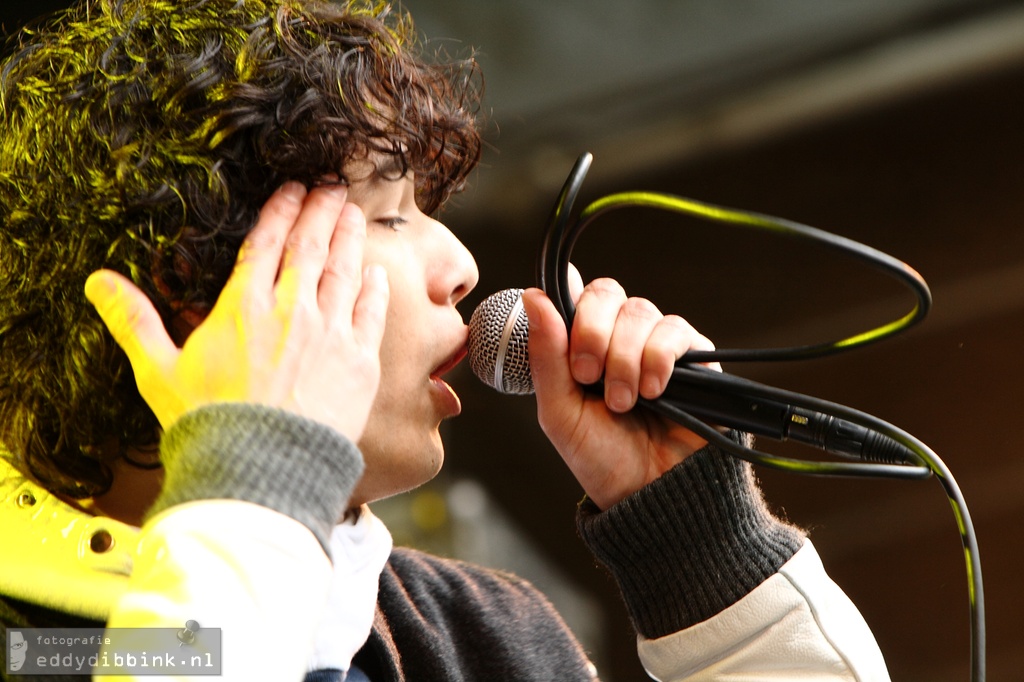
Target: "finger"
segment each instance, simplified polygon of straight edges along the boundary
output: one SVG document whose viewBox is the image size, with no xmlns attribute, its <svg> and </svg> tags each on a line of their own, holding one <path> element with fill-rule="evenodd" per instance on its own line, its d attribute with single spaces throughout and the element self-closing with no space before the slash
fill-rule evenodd
<svg viewBox="0 0 1024 682">
<path fill-rule="evenodd" d="M 155 367 L 164 366 L 175 358 L 179 351 L 170 337 L 159 315 L 149 298 L 128 279 L 113 271 L 101 270 L 90 275 L 85 284 L 85 295 L 95 308 L 114 339 L 127 355 L 141 389 L 147 375 Z"/>
<path fill-rule="evenodd" d="M 568 286 L 571 300 L 575 303 L 579 300 L 584 288 L 583 279 L 578 269 L 571 263 L 568 264 Z"/>
<path fill-rule="evenodd" d="M 390 291 L 387 273 L 384 267 L 377 264 L 368 265 L 362 275 L 362 287 L 355 302 L 352 317 L 353 336 L 365 348 L 379 351 L 384 335 Z"/>
<path fill-rule="evenodd" d="M 550 426 L 563 418 L 560 409 L 565 409 L 579 400 L 581 389 L 571 374 L 568 359 L 568 339 L 564 321 L 541 289 L 531 288 L 523 292 L 522 299 L 529 323 L 529 338 L 528 347 L 531 371 L 542 426 L 547 431 Z"/>
<path fill-rule="evenodd" d="M 340 212 L 330 244 L 330 249 L 319 284 L 319 303 L 322 312 L 329 325 L 340 322 L 351 324 L 353 316 L 353 306 L 364 285 L 362 280 L 364 247 L 366 239 L 366 229 L 365 218 L 360 208 L 354 204 L 348 202 Z"/>
<path fill-rule="evenodd" d="M 626 295 L 621 285 L 610 279 L 598 279 L 587 285 L 578 299 L 570 340 L 570 357 L 572 373 L 577 381 L 584 384 L 594 383 L 602 376 L 609 344 L 619 310 L 626 300 Z"/>
<path fill-rule="evenodd" d="M 681 317 L 674 315 L 668 315 L 661 319 L 651 333 L 643 352 L 639 390 L 643 398 L 654 399 L 661 395 L 667 387 L 677 360 L 690 350 L 714 350 L 714 345 Z"/>
<path fill-rule="evenodd" d="M 258 282 L 260 287 L 268 293 L 272 290 L 279 271 L 285 242 L 301 211 L 307 192 L 301 183 L 290 181 L 281 186 L 267 201 L 262 208 L 256 224 L 246 237 L 239 251 L 233 273 L 226 285 L 226 291 L 238 286 L 246 291 L 252 286 L 251 282 Z"/>
<path fill-rule="evenodd" d="M 604 374 L 605 403 L 612 411 L 621 413 L 631 410 L 635 405 L 639 391 L 644 357 L 649 338 L 663 316 L 654 304 L 644 298 L 628 298 L 619 310 L 609 344 Z"/>
<path fill-rule="evenodd" d="M 290 294 L 316 301 L 319 285 L 330 250 L 330 245 L 347 197 L 347 186 L 342 184 L 318 186 L 309 192 L 299 214 L 285 240 L 280 273 L 278 277 L 278 290 Z"/>
<path fill-rule="evenodd" d="M 712 341 L 698 332 L 691 345 L 688 350 L 713 351 L 716 347 Z M 699 363 L 706 367 L 719 372 L 723 371 L 721 363 L 717 362 L 713 362 Z"/>
</svg>

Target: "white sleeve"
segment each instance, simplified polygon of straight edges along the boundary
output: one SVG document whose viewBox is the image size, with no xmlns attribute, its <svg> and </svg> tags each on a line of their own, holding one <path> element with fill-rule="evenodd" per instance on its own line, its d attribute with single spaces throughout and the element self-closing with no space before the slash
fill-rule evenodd
<svg viewBox="0 0 1024 682">
<path fill-rule="evenodd" d="M 649 674 L 659 682 L 757 680 L 817 680 L 884 681 L 889 679 L 882 655 L 864 619 L 850 600 L 828 576 L 810 540 L 772 576 L 739 601 L 713 617 L 684 630 L 653 640 L 638 638 L 639 656 Z"/>
<path fill-rule="evenodd" d="M 203 628 L 221 628 L 222 680 L 302 681 L 331 585 L 332 566 L 320 543 L 307 527 L 288 516 L 256 504 L 231 500 L 211 500 L 185 503 L 164 511 L 144 525 L 127 592 L 117 603 L 107 624 L 108 628 L 162 627 L 184 628 L 186 621 L 194 620 Z M 127 682 L 134 678 L 97 676 L 93 679 Z M 141 677 L 141 682 L 151 682 L 154 677 Z"/>
<path fill-rule="evenodd" d="M 161 456 L 165 469 L 164 485 L 142 529 L 127 590 L 108 619 L 107 628 L 161 627 L 187 629 L 190 620 L 201 629 L 220 629 L 221 673 L 225 680 L 301 681 L 305 675 L 332 591 L 332 581 L 362 578 L 358 601 L 346 600 L 335 606 L 353 614 L 358 627 L 341 632 L 337 651 L 354 653 L 367 637 L 376 599 L 375 566 L 379 575 L 382 558 L 364 566 L 365 537 L 374 536 L 365 526 L 334 532 L 365 465 L 356 445 L 331 428 L 273 407 L 226 402 L 185 413 L 161 438 Z M 93 674 L 116 672 L 98 665 Z M 332 567 L 331 550 L 339 553 Z M 111 682 L 127 682 L 123 676 Z"/>
</svg>

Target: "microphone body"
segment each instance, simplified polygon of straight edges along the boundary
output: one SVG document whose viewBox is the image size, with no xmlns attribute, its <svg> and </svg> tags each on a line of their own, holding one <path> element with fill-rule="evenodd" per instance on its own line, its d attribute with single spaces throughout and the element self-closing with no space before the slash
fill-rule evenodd
<svg viewBox="0 0 1024 682">
<path fill-rule="evenodd" d="M 704 422 L 782 441 L 793 440 L 834 454 L 872 462 L 899 464 L 917 461 L 914 453 L 896 440 L 860 425 L 819 411 L 745 392 L 736 386 L 712 386 L 703 381 L 687 379 L 687 373 L 696 378 L 712 371 L 694 366 L 677 369 L 659 401 L 664 401 Z M 528 350 L 528 324 L 521 300 L 522 289 L 506 289 L 488 297 L 474 311 L 469 324 L 469 359 L 474 373 L 481 381 L 502 393 L 523 395 L 533 393 Z M 602 383 L 584 387 L 590 391 L 603 392 Z"/>
</svg>

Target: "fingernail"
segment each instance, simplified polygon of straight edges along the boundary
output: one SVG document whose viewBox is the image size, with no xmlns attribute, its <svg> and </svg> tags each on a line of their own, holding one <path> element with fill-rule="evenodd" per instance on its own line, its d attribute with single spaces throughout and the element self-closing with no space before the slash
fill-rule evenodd
<svg viewBox="0 0 1024 682">
<path fill-rule="evenodd" d="M 296 181 L 288 181 L 281 186 L 279 191 L 282 196 L 297 203 L 301 202 L 304 197 L 306 191 L 304 186 L 300 183 Z"/>
<path fill-rule="evenodd" d="M 114 295 L 117 290 L 117 285 L 113 278 L 102 272 L 94 272 L 87 278 L 84 288 L 85 297 L 95 306 L 100 301 Z"/>
<path fill-rule="evenodd" d="M 345 184 L 337 183 L 323 183 L 316 186 L 334 196 L 345 196 L 349 187 Z"/>
<path fill-rule="evenodd" d="M 589 354 L 578 354 L 573 359 L 573 374 L 575 379 L 582 383 L 587 384 L 596 382 L 600 377 L 601 369 L 596 357 Z"/>
<path fill-rule="evenodd" d="M 529 311 L 532 306 L 532 301 L 530 295 L 526 292 L 529 290 L 524 290 L 521 295 L 521 300 L 523 304 L 523 310 L 522 314 L 526 316 L 529 331 L 531 336 L 533 336 L 535 332 L 540 332 L 541 328 L 538 320 L 535 319 L 530 316 Z"/>
<path fill-rule="evenodd" d="M 616 412 L 625 412 L 631 409 L 634 403 L 634 397 L 631 388 L 623 382 L 616 381 L 606 384 L 606 402 L 611 409 Z"/>
<path fill-rule="evenodd" d="M 339 195 L 347 192 L 348 182 L 346 178 L 333 174 L 329 174 L 320 178 L 314 183 L 314 187 L 321 188 L 330 193 L 335 195 Z"/>
<path fill-rule="evenodd" d="M 649 398 L 654 398 L 661 395 L 664 389 L 664 388 L 658 378 L 654 376 L 646 376 L 641 381 L 641 387 L 640 394 Z"/>
<path fill-rule="evenodd" d="M 522 314 L 526 315 L 528 327 L 529 332 L 531 337 L 542 332 L 540 323 L 530 316 L 528 311 L 524 309 Z"/>
</svg>

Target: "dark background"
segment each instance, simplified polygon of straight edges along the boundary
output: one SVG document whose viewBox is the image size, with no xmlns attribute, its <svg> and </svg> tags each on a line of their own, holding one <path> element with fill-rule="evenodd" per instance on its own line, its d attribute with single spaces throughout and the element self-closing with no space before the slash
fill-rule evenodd
<svg viewBox="0 0 1024 682">
<path fill-rule="evenodd" d="M 600 120 L 608 102 L 595 95 L 504 118 L 498 99 L 488 131 L 491 147 L 471 189 L 445 218 L 477 256 L 483 277 L 464 312 L 492 290 L 532 283 L 537 242 L 555 193 L 577 152 L 596 147 L 599 152 L 580 201 L 627 189 L 658 190 L 789 218 L 861 241 L 907 261 L 927 279 L 935 296 L 934 312 L 924 323 L 898 338 L 836 358 L 781 365 L 727 365 L 727 371 L 856 407 L 892 422 L 923 440 L 947 462 L 963 488 L 980 537 L 988 610 L 989 680 L 1022 680 L 1024 650 L 1013 633 L 1024 610 L 1020 584 L 1024 467 L 1018 433 L 1024 346 L 1024 170 L 1024 50 L 962 70 L 952 51 L 943 77 L 902 81 L 883 94 L 869 86 L 841 107 L 731 137 L 720 132 L 729 112 L 740 110 L 763 122 L 756 104 L 737 102 L 756 85 L 754 76 L 732 90 L 718 85 L 689 93 L 689 134 L 700 143 L 677 153 L 644 156 L 626 144 L 608 143 L 631 127 L 609 124 L 564 140 L 573 120 Z M 741 230 L 636 209 L 604 218 L 583 238 L 575 259 L 586 277 L 613 275 L 666 310 L 683 314 L 722 347 L 767 346 L 828 340 L 862 331 L 902 315 L 913 302 L 898 286 L 875 272 L 819 248 Z M 955 521 L 939 483 L 825 479 L 759 471 L 767 495 L 779 512 L 809 530 L 833 577 L 860 607 L 881 645 L 894 680 L 967 680 L 969 647 L 966 576 Z M 581 492 L 535 427 L 533 400 L 502 397 L 478 384 L 463 367 L 453 380 L 463 398 L 464 414 L 449 430 L 447 476 L 474 478 L 545 558 L 601 603 L 607 625 L 600 661 L 609 680 L 642 679 L 633 637 L 613 586 L 575 537 L 572 510 Z M 971 3 L 851 42 L 771 72 L 774 83 L 842 57 L 854 61 L 861 51 L 939 30 L 949 31 L 989 10 L 1013 10 L 1019 3 Z M 429 24 L 466 3 L 408 3 Z M 28 11 L 5 0 L 0 12 L 5 28 L 47 7 L 35 2 Z M 485 67 L 502 74 L 500 49 L 482 56 Z M 671 148 L 673 137 L 638 117 L 635 129 L 647 126 Z M 552 150 L 541 173 L 535 173 L 537 149 Z M 486 40 L 469 36 L 486 52 Z"/>
</svg>

